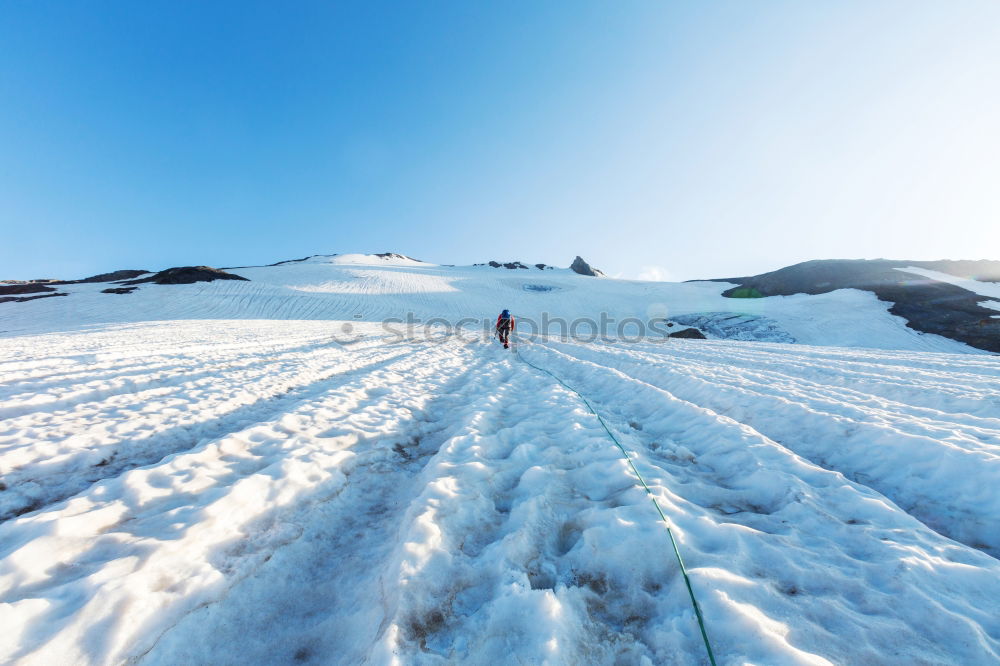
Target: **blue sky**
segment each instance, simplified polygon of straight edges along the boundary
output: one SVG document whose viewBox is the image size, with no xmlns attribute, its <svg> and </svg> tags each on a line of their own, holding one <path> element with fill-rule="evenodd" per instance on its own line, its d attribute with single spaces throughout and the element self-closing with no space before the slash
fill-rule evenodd
<svg viewBox="0 0 1000 666">
<path fill-rule="evenodd" d="M 817 257 L 1000 258 L 1000 2 L 610 2 L 214 3 L 145 0 L 141 2 L 5 2 L 0 11 L 0 278 L 79 277 L 111 269 L 267 263 L 316 253 L 397 251 L 440 263 L 472 263 L 496 258 L 567 265 L 577 253 L 613 275 L 680 279 L 750 274 Z"/>
</svg>

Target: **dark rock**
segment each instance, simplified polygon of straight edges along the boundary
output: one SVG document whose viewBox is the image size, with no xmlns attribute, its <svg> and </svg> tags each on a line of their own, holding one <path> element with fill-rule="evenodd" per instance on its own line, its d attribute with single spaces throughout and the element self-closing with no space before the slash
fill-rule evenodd
<svg viewBox="0 0 1000 666">
<path fill-rule="evenodd" d="M 551 270 L 554 268 L 543 263 L 539 263 L 534 266 L 540 270 L 544 270 L 548 269 Z"/>
<path fill-rule="evenodd" d="M 669 334 L 668 337 L 672 338 L 689 339 L 707 339 L 705 335 L 702 332 L 695 328 L 687 328 Z"/>
<path fill-rule="evenodd" d="M 101 274 L 78 280 L 55 281 L 50 284 L 61 285 L 109 282 L 121 281 L 134 278 L 149 273 L 149 270 L 129 269 L 125 269 L 107 273 Z"/>
<path fill-rule="evenodd" d="M 317 255 L 311 255 L 299 259 L 285 260 L 265 265 L 252 265 L 234 266 L 222 267 L 222 270 L 226 271 L 239 269 L 250 268 L 269 267 L 273 267 L 288 264 L 303 262 Z"/>
<path fill-rule="evenodd" d="M 420 260 L 418 260 L 409 256 L 396 253 L 388 252 L 383 253 L 378 253 L 373 256 L 385 259 L 403 259 L 423 263 L 427 263 Z"/>
<path fill-rule="evenodd" d="M 123 269 L 112 272 L 93 276 L 78 281 L 82 283 L 115 282 L 135 278 L 151 272 L 144 269 Z"/>
<path fill-rule="evenodd" d="M 266 266 L 270 267 L 277 266 L 286 264 L 303 262 L 309 259 L 314 255 L 309 256 L 298 259 L 280 261 Z M 233 267 L 236 268 L 246 268 L 251 266 L 243 266 L 241 267 Z"/>
<path fill-rule="evenodd" d="M 58 293 L 49 293 L 32 296 L 18 297 L 8 296 L 4 297 L 0 297 L 0 303 L 9 302 L 24 302 L 44 298 L 63 296 L 67 296 L 67 293 L 60 292 Z"/>
<path fill-rule="evenodd" d="M 57 290 L 44 284 L 40 283 L 20 283 L 22 284 L 4 285 L 0 285 L 0 295 L 4 295 L 27 294 L 45 292 L 53 292 Z"/>
<path fill-rule="evenodd" d="M 1000 319 L 992 318 L 998 312 L 978 305 L 989 298 L 954 285 L 895 270 L 911 266 L 977 279 L 1000 278 L 1000 261 L 902 261 L 878 259 L 874 260 L 823 260 L 806 262 L 755 276 L 717 280 L 740 285 L 723 292 L 724 296 L 735 298 L 755 298 L 802 293 L 818 295 L 846 287 L 873 292 L 880 300 L 892 303 L 889 312 L 904 318 L 910 328 L 922 332 L 942 335 L 988 351 L 1000 352 Z"/>
<path fill-rule="evenodd" d="M 506 263 L 502 263 L 495 261 L 489 261 L 487 265 L 488 265 L 494 268 L 519 269 L 527 269 L 529 267 L 518 261 L 510 262 Z M 481 266 L 485 264 L 473 264 L 476 266 Z"/>
<path fill-rule="evenodd" d="M 128 294 L 133 292 L 139 287 L 131 287 L 108 288 L 101 291 L 101 293 L 112 294 Z"/>
<path fill-rule="evenodd" d="M 570 266 L 570 269 L 579 274 L 589 276 L 604 276 L 603 272 L 597 269 L 593 268 L 584 260 L 579 256 L 577 256 Z"/>
<path fill-rule="evenodd" d="M 216 280 L 235 280 L 250 281 L 246 278 L 206 266 L 187 266 L 170 268 L 143 279 L 120 282 L 125 285 L 133 285 L 146 283 L 163 284 L 190 284 L 198 282 L 208 282 Z"/>
<path fill-rule="evenodd" d="M 986 282 L 1000 282 L 1000 261 L 990 260 L 938 260 L 932 261 L 900 262 L 911 266 L 915 266 L 956 276 Z"/>
</svg>

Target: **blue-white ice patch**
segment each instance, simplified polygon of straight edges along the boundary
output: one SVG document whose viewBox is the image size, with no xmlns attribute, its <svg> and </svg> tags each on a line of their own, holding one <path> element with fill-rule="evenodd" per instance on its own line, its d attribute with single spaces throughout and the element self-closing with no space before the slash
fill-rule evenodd
<svg viewBox="0 0 1000 666">
<path fill-rule="evenodd" d="M 682 315 L 671 317 L 672 321 L 682 325 L 697 328 L 711 338 L 733 340 L 794 343 L 795 339 L 775 321 L 765 316 L 726 312 L 703 313 Z"/>
</svg>

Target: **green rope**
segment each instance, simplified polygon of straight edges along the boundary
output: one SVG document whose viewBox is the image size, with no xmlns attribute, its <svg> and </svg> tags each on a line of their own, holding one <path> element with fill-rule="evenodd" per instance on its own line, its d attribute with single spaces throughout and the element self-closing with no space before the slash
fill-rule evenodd
<svg viewBox="0 0 1000 666">
<path fill-rule="evenodd" d="M 695 596 L 691 582 L 672 531 L 670 522 L 665 515 L 652 491 L 645 481 L 633 462 L 627 451 L 601 416 L 582 394 L 550 371 L 538 366 L 521 356 L 515 344 L 513 348 L 515 356 L 524 363 L 548 375 L 560 384 L 578 396 L 590 411 L 594 415 L 617 446 L 628 464 L 651 500 L 659 516 L 664 523 L 694 610 L 705 647 L 712 666 L 716 666 L 714 655 L 708 638 L 703 616 Z"/>
</svg>

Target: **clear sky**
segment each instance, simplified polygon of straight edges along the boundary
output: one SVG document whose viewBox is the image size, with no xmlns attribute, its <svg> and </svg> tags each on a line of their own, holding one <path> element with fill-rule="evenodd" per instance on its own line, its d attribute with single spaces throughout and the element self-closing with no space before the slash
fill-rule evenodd
<svg viewBox="0 0 1000 666">
<path fill-rule="evenodd" d="M 65 2 L 13 0 L 0 3 L 0 278 L 79 277 L 112 269 L 265 263 L 319 253 L 396 251 L 442 264 L 518 259 L 566 266 L 577 253 L 614 276 L 674 279 L 746 275 L 813 258 L 1000 258 L 1000 1 L 929 1 L 525 2 L 200 2 L 185 0 Z"/>
</svg>

